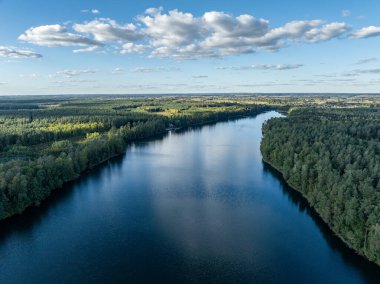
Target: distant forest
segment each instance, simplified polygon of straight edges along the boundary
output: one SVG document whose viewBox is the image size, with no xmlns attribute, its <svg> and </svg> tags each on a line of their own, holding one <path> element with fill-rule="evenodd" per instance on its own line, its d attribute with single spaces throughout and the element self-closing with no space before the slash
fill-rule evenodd
<svg viewBox="0 0 380 284">
<path fill-rule="evenodd" d="M 264 160 L 281 172 L 286 180 L 292 187 L 301 192 L 322 218 L 337 235 L 353 249 L 380 265 L 380 109 L 374 106 L 366 108 L 331 108 L 309 107 L 292 110 L 286 118 L 274 118 L 266 122 L 263 128 L 263 137 L 261 148 Z"/>
</svg>

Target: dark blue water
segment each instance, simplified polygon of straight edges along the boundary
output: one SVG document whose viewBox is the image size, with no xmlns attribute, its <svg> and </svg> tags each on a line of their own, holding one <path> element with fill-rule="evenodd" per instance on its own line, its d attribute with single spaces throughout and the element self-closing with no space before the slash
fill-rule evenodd
<svg viewBox="0 0 380 284">
<path fill-rule="evenodd" d="M 221 123 L 178 133 L 173 133 L 152 141 L 137 143 L 130 147 L 123 157 L 115 159 L 93 171 L 55 194 L 40 207 L 28 210 L 22 215 L 0 223 L 0 283 L 6 283 L 156 283 L 183 282 L 232 283 L 376 283 L 380 278 L 380 270 L 343 246 L 309 209 L 302 198 L 287 187 L 277 173 L 263 164 L 259 148 L 261 137 L 261 125 L 265 120 L 279 114 L 271 112 L 256 117 Z"/>
</svg>

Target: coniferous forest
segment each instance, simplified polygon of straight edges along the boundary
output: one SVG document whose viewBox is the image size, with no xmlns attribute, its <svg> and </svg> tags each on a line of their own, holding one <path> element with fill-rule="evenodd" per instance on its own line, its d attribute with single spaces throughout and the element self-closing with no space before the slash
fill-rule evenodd
<svg viewBox="0 0 380 284">
<path fill-rule="evenodd" d="M 261 148 L 264 160 L 282 173 L 284 178 L 293 188 L 302 193 L 309 203 L 336 234 L 349 246 L 372 261 L 380 265 L 380 110 L 374 107 L 364 108 L 325 108 L 308 107 L 291 110 L 287 117 L 270 119 L 263 127 L 263 137 Z"/>
</svg>

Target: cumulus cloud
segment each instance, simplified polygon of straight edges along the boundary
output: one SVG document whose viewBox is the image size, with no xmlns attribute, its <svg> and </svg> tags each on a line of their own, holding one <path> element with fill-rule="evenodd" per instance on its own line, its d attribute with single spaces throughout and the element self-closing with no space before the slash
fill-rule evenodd
<svg viewBox="0 0 380 284">
<path fill-rule="evenodd" d="M 368 26 L 370 27 L 365 27 L 358 30 L 350 34 L 349 37 L 353 39 L 360 39 L 372 37 L 379 36 L 380 34 L 380 27 L 372 26 Z"/>
<path fill-rule="evenodd" d="M 197 44 L 192 44 L 181 47 L 167 47 L 165 46 L 159 47 L 153 50 L 151 54 L 151 57 L 159 57 L 163 58 L 168 57 L 178 60 L 195 59 L 205 57 L 218 57 L 219 55 L 213 50 L 207 49 Z"/>
<path fill-rule="evenodd" d="M 336 38 L 344 34 L 350 30 L 351 28 L 345 23 L 333 22 L 335 23 L 326 24 L 322 26 L 319 28 L 314 28 L 305 33 L 305 41 L 310 42 L 316 42 L 327 41 L 333 38 Z"/>
<path fill-rule="evenodd" d="M 43 56 L 42 55 L 29 50 L 23 49 L 19 49 L 12 47 L 10 47 L 0 46 L 0 57 L 17 58 L 40 58 Z"/>
<path fill-rule="evenodd" d="M 206 26 L 211 32 L 209 36 L 203 41 L 203 46 L 211 48 L 221 48 L 221 53 L 229 54 L 238 53 L 245 53 L 252 52 L 255 44 L 254 40 L 265 36 L 269 30 L 269 21 L 262 19 L 257 19 L 250 15 L 241 15 L 235 18 L 223 12 L 208 12 L 203 15 L 203 19 Z"/>
<path fill-rule="evenodd" d="M 138 17 L 139 21 L 145 25 L 143 32 L 150 37 L 150 41 L 153 46 L 157 46 L 174 47 L 183 46 L 191 44 L 196 40 L 201 39 L 204 31 L 201 19 L 195 17 L 190 13 L 184 13 L 177 10 L 172 10 L 167 14 L 161 14 L 161 10 L 157 10 L 154 14 L 151 13 L 147 15 Z"/>
<path fill-rule="evenodd" d="M 257 52 L 258 49 L 276 50 L 293 41 L 314 43 L 333 39 L 341 36 L 351 29 L 346 23 L 332 23 L 324 24 L 321 20 L 303 21 L 294 21 L 277 28 L 270 28 L 268 20 L 255 18 L 254 16 L 246 14 L 240 15 L 236 17 L 222 12 L 213 11 L 207 12 L 202 17 L 196 17 L 189 13 L 184 13 L 174 10 L 163 15 L 160 9 L 154 13 L 138 18 L 146 27 L 144 31 L 150 39 L 151 45 L 156 48 L 152 51 L 152 56 L 165 57 L 173 57 L 177 59 L 184 59 L 202 57 L 214 57 Z"/>
<path fill-rule="evenodd" d="M 47 25 L 29 28 L 29 29 L 19 36 L 19 40 L 25 41 L 31 43 L 42 46 L 54 47 L 55 46 L 99 46 L 103 45 L 100 42 L 78 34 L 74 34 L 67 31 L 66 27 L 57 24 L 55 25 Z"/>
<path fill-rule="evenodd" d="M 81 24 L 74 24 L 73 29 L 77 32 L 82 33 L 93 36 L 95 41 L 99 42 L 114 41 L 134 41 L 142 39 L 143 35 L 139 32 L 134 24 L 130 24 L 120 25 L 115 21 L 110 19 L 97 19 L 92 21 Z"/>
<path fill-rule="evenodd" d="M 338 37 L 342 35 L 349 30 L 348 24 L 342 23 L 336 23 L 322 24 L 323 22 L 319 20 L 313 20 L 309 21 L 293 21 L 285 24 L 284 26 L 277 28 L 271 30 L 261 38 L 257 40 L 257 44 L 262 47 L 269 49 L 276 50 L 282 47 L 288 43 L 293 41 L 295 42 L 299 42 L 316 43 L 333 39 Z"/>
<path fill-rule="evenodd" d="M 141 53 L 149 49 L 149 47 L 148 45 L 138 44 L 133 43 L 129 42 L 129 43 L 124 44 L 120 53 L 122 54 L 137 53 Z"/>
<path fill-rule="evenodd" d="M 152 15 L 156 14 L 164 10 L 162 6 L 158 7 L 159 8 L 152 7 L 145 10 L 145 14 Z"/>
<path fill-rule="evenodd" d="M 60 25 L 49 25 L 29 28 L 18 39 L 32 43 L 47 46 L 80 46 L 73 52 L 90 52 L 108 44 L 116 45 L 121 54 L 140 53 L 149 51 L 151 57 L 166 57 L 180 60 L 207 57 L 220 57 L 258 52 L 262 50 L 276 51 L 293 43 L 317 43 L 343 37 L 349 32 L 350 28 L 346 23 L 338 22 L 326 23 L 320 20 L 292 21 L 278 27 L 271 27 L 269 20 L 258 18 L 248 14 L 244 14 L 236 16 L 220 11 L 210 11 L 198 16 L 177 10 L 171 10 L 165 13 L 163 8 L 148 8 L 143 15 L 136 16 L 133 23 L 121 24 L 112 19 L 104 18 L 99 18 L 83 23 L 74 23 L 69 32 L 68 27 Z M 351 34 L 352 38 L 363 37 L 362 33 L 367 31 L 358 31 Z"/>
</svg>

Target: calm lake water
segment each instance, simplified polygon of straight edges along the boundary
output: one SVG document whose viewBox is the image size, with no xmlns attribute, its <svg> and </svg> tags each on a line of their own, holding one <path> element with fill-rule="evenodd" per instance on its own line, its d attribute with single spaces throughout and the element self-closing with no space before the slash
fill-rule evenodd
<svg viewBox="0 0 380 284">
<path fill-rule="evenodd" d="M 356 255 L 342 245 L 311 211 L 300 196 L 288 188 L 277 173 L 263 164 L 260 152 L 261 126 L 264 121 L 279 114 L 273 111 L 255 117 L 220 123 L 179 133 L 172 133 L 157 139 L 132 145 L 123 156 L 112 160 L 59 191 L 40 207 L 27 210 L 24 214 L 0 223 L 0 283 L 136 283 L 200 282 L 220 283 L 380 283 L 380 269 Z"/>
</svg>

